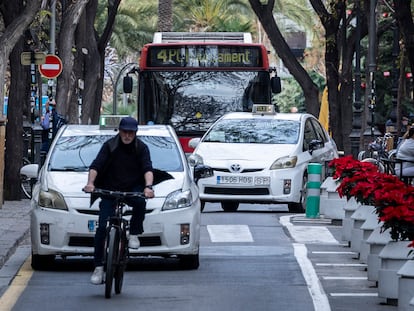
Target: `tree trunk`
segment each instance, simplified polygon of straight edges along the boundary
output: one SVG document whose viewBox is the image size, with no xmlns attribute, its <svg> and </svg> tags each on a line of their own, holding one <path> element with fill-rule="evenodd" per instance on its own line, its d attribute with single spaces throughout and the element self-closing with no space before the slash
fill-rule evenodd
<svg viewBox="0 0 414 311">
<path fill-rule="evenodd" d="M 259 0 L 249 0 L 250 4 L 262 25 L 273 47 L 289 71 L 298 82 L 304 92 L 306 111 L 318 117 L 320 108 L 318 87 L 315 85 L 310 77 L 295 57 L 282 35 L 274 19 L 273 14 L 274 0 L 269 0 L 268 5 L 262 5 Z"/>
<path fill-rule="evenodd" d="M 6 29 L 0 39 L 0 85 L 4 85 L 7 65 L 10 55 L 11 82 L 8 106 L 6 132 L 5 152 L 2 167 L 5 171 L 0 173 L 1 179 L 4 175 L 4 195 L 1 196 L 1 200 L 20 200 L 21 198 L 19 171 L 22 164 L 23 152 L 23 108 L 24 104 L 28 99 L 28 91 L 29 81 L 27 73 L 27 67 L 22 66 L 20 62 L 20 56 L 24 48 L 25 39 L 23 35 L 24 31 L 29 25 L 38 11 L 42 0 L 37 0 L 29 1 L 25 7 L 23 1 L 16 1 L 5 1 L 1 7 Z M 0 113 L 3 117 L 4 95 L 4 88 L 0 86 Z M 3 150 L 1 154 L 3 157 Z"/>
<path fill-rule="evenodd" d="M 88 0 L 80 0 L 75 2 L 71 2 L 67 7 L 63 9 L 62 16 L 62 21 L 59 36 L 59 55 L 62 61 L 63 69 L 57 80 L 58 87 L 57 89 L 56 104 L 57 102 L 56 108 L 57 112 L 65 116 L 69 123 L 74 123 L 78 121 L 74 119 L 73 110 L 71 114 L 70 106 L 73 105 L 77 106 L 77 102 L 73 104 L 73 99 L 76 98 L 76 92 L 78 79 L 73 75 L 74 57 L 72 50 L 75 45 L 75 41 L 74 36 L 76 28 L 82 15 Z"/>
<path fill-rule="evenodd" d="M 173 26 L 172 9 L 172 0 L 159 0 L 158 9 L 158 31 L 163 32 L 168 32 L 172 31 Z"/>
<path fill-rule="evenodd" d="M 402 32 L 405 44 L 405 48 L 407 51 L 407 55 L 411 69 L 411 72 L 414 73 L 414 26 L 411 9 L 411 0 L 394 0 L 395 14 L 396 18 L 398 22 L 400 31 Z"/>
</svg>

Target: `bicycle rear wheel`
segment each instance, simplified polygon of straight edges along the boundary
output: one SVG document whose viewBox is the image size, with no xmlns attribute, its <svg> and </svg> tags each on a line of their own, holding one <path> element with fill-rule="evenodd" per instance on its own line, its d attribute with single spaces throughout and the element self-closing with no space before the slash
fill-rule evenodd
<svg viewBox="0 0 414 311">
<path fill-rule="evenodd" d="M 117 230 L 112 227 L 109 231 L 107 235 L 106 254 L 105 266 L 106 270 L 105 279 L 105 298 L 111 298 L 113 280 L 114 276 L 115 269 L 118 250 L 118 243 Z"/>
</svg>

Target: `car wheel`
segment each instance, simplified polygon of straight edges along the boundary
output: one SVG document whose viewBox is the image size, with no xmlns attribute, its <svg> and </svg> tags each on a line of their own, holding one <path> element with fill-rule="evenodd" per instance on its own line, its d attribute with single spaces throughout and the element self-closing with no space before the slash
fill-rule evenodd
<svg viewBox="0 0 414 311">
<path fill-rule="evenodd" d="M 294 213 L 304 213 L 306 209 L 307 193 L 307 177 L 306 173 L 303 177 L 301 191 L 300 201 L 298 202 L 294 202 L 288 203 L 288 206 L 289 212 Z"/>
<path fill-rule="evenodd" d="M 226 202 L 221 202 L 222 209 L 227 212 L 233 212 L 237 211 L 239 204 L 238 202 L 230 201 L 224 201 Z"/>
<path fill-rule="evenodd" d="M 45 270 L 50 269 L 54 262 L 55 258 L 55 256 L 53 255 L 36 255 L 32 254 L 31 259 L 31 265 L 34 270 Z"/>
<path fill-rule="evenodd" d="M 178 257 L 180 261 L 180 265 L 181 269 L 188 270 L 193 270 L 198 269 L 199 265 L 199 254 L 195 254 L 197 255 L 181 255 Z"/>
<path fill-rule="evenodd" d="M 205 203 L 207 203 L 205 201 L 201 201 L 200 204 L 200 210 L 202 213 L 205 207 Z"/>
</svg>

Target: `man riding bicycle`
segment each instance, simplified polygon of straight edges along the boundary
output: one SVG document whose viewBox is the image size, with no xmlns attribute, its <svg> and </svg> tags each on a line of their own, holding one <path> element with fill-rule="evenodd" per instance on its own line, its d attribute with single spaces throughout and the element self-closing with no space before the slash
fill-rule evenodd
<svg viewBox="0 0 414 311">
<path fill-rule="evenodd" d="M 136 136 L 138 125 L 138 121 L 131 117 L 126 117 L 120 120 L 119 129 L 119 133 L 104 143 L 95 159 L 90 165 L 87 184 L 84 188 L 84 192 L 94 192 L 95 186 L 103 189 L 130 192 L 143 192 L 146 198 L 154 198 L 154 192 L 152 188 L 154 178 L 152 164 L 148 147 Z M 114 214 L 114 198 L 102 197 L 100 202 L 99 221 L 95 236 L 94 250 L 94 263 L 95 269 L 91 278 L 91 283 L 100 285 L 103 281 L 103 266 L 104 248 L 106 229 L 106 222 L 108 218 Z M 144 198 L 138 197 L 128 198 L 125 202 L 133 208 L 130 223 L 130 234 L 128 247 L 136 249 L 140 246 L 138 235 L 143 233 L 143 223 L 145 216 L 145 212 L 146 202 Z"/>
</svg>

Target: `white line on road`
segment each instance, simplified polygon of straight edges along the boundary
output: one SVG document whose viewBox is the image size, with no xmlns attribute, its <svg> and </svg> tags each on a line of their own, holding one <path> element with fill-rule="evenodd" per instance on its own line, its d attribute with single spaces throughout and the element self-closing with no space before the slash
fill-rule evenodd
<svg viewBox="0 0 414 311">
<path fill-rule="evenodd" d="M 317 263 L 314 265 L 319 266 L 323 266 L 342 267 L 367 267 L 367 264 L 354 264 L 336 263 Z"/>
<path fill-rule="evenodd" d="M 357 255 L 357 253 L 356 252 L 346 251 L 313 251 L 310 253 L 315 254 L 330 254 L 339 255 L 341 254 L 346 255 Z"/>
<path fill-rule="evenodd" d="M 254 241 L 250 231 L 248 225 L 207 225 L 207 229 L 210 236 L 211 242 L 252 242 Z"/>
<path fill-rule="evenodd" d="M 367 277 L 339 277 L 323 276 L 325 277 L 321 277 L 325 280 L 367 280 Z"/>
<path fill-rule="evenodd" d="M 378 295 L 378 293 L 330 293 L 329 295 L 333 297 L 377 297 Z"/>
</svg>

